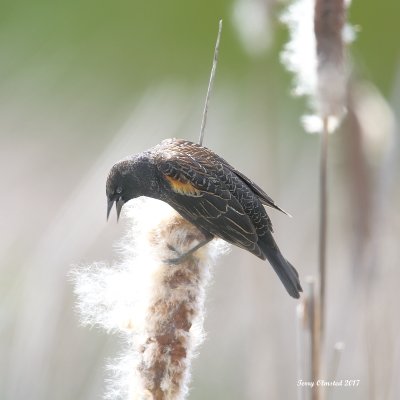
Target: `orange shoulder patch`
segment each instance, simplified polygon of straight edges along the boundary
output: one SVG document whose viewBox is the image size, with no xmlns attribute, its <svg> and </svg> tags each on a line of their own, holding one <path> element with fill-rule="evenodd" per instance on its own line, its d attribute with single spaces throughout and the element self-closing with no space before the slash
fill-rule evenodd
<svg viewBox="0 0 400 400">
<path fill-rule="evenodd" d="M 196 188 L 189 182 L 184 183 L 180 181 L 177 179 L 165 175 L 166 180 L 168 181 L 173 191 L 179 194 L 187 195 L 188 196 L 197 197 L 201 195 L 201 192 Z"/>
</svg>

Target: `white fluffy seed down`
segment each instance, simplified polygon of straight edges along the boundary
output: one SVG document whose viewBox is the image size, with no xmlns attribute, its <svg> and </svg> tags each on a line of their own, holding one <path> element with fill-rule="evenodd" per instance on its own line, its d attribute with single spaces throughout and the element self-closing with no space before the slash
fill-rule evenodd
<svg viewBox="0 0 400 400">
<path fill-rule="evenodd" d="M 75 291 L 78 297 L 78 307 L 84 324 L 99 325 L 107 330 L 120 333 L 127 341 L 125 349 L 119 360 L 109 367 L 113 373 L 106 399 L 183 399 L 187 393 L 190 376 L 190 365 L 196 348 L 203 340 L 203 323 L 205 290 L 210 278 L 212 265 L 217 255 L 226 252 L 228 245 L 220 240 L 214 240 L 178 265 L 170 264 L 164 260 L 176 258 L 178 253 L 184 253 L 204 239 L 202 233 L 181 217 L 165 203 L 153 199 L 142 198 L 132 201 L 124 207 L 126 217 L 131 224 L 125 237 L 119 248 L 122 254 L 121 259 L 116 265 L 110 266 L 100 263 L 74 268 Z"/>
</svg>

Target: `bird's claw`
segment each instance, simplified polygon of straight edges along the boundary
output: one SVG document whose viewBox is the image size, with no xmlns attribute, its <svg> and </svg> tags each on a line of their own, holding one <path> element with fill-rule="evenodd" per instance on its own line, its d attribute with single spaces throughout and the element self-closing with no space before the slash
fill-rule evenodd
<svg viewBox="0 0 400 400">
<path fill-rule="evenodd" d="M 162 261 L 167 264 L 171 264 L 175 265 L 180 263 L 189 255 L 187 254 L 180 254 L 172 245 L 168 244 L 167 243 L 167 248 L 172 251 L 178 254 L 178 257 L 174 258 L 166 259 Z"/>
<path fill-rule="evenodd" d="M 182 262 L 191 254 L 185 253 L 186 254 L 181 254 L 177 257 L 175 258 L 167 259 L 163 260 L 164 263 L 176 265 L 181 263 Z M 179 254 L 178 251 L 177 253 Z"/>
<path fill-rule="evenodd" d="M 188 256 L 184 254 L 176 258 L 167 259 L 163 260 L 164 263 L 169 264 L 177 265 L 178 264 L 185 260 L 185 258 Z"/>
<path fill-rule="evenodd" d="M 167 247 L 178 254 L 178 257 L 176 258 L 164 260 L 163 262 L 171 264 L 179 264 L 193 254 L 199 249 L 208 243 L 213 239 L 213 236 L 208 236 L 204 241 L 200 242 L 188 251 L 182 254 L 177 251 L 174 247 L 167 243 Z"/>
</svg>

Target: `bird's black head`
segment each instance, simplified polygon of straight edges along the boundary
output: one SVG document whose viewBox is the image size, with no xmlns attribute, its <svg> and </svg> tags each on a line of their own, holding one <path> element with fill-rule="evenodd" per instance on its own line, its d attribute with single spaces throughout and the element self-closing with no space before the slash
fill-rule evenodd
<svg viewBox="0 0 400 400">
<path fill-rule="evenodd" d="M 130 200 L 145 194 L 145 190 L 148 179 L 150 165 L 149 164 L 149 160 L 140 155 L 138 156 L 133 156 L 120 161 L 113 165 L 109 173 L 106 184 L 107 206 L 107 220 L 114 203 L 116 204 L 117 216 L 117 220 L 119 218 L 121 210 L 124 204 Z"/>
</svg>

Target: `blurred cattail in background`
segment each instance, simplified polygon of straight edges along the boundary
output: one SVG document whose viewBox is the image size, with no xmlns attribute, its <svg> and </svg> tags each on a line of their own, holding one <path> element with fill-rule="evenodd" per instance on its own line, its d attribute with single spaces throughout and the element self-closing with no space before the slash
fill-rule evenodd
<svg viewBox="0 0 400 400">
<path fill-rule="evenodd" d="M 347 82 L 349 73 L 345 58 L 345 44 L 351 42 L 354 38 L 354 30 L 346 22 L 346 8 L 350 3 L 343 0 L 298 0 L 291 4 L 283 15 L 282 20 L 289 26 L 290 40 L 286 45 L 281 56 L 282 62 L 288 70 L 294 73 L 295 78 L 293 94 L 297 96 L 307 96 L 314 115 L 303 116 L 303 123 L 306 130 L 310 132 L 323 132 L 323 119 L 329 117 L 328 126 L 329 131 L 336 129 L 345 112 Z"/>
<path fill-rule="evenodd" d="M 107 396 L 110 399 L 183 399 L 188 392 L 191 362 L 197 347 L 203 340 L 203 324 L 205 289 L 210 279 L 211 267 L 216 256 L 226 250 L 227 246 L 222 240 L 216 240 L 200 249 L 179 264 L 172 264 L 167 261 L 187 251 L 205 239 L 200 231 L 181 217 L 166 204 L 157 200 L 140 198 L 127 205 L 127 216 L 131 224 L 121 247 L 122 259 L 114 266 L 110 267 L 102 263 L 96 263 L 83 267 L 76 267 L 73 274 L 76 285 L 74 290 L 78 296 L 78 306 L 83 323 L 102 327 L 109 331 L 118 333 L 126 340 L 125 351 L 116 364 L 110 367 L 114 373 Z"/>
<path fill-rule="evenodd" d="M 389 284 L 393 279 L 393 270 L 388 261 L 384 262 L 387 249 L 392 246 L 390 236 L 384 233 L 398 225 L 398 213 L 389 211 L 388 203 L 395 194 L 393 183 L 396 182 L 399 169 L 395 165 L 394 158 L 398 150 L 397 122 L 394 112 L 389 103 L 372 83 L 354 79 L 349 87 L 348 104 L 348 117 L 343 127 L 346 143 L 343 155 L 350 167 L 347 178 L 350 206 L 353 210 L 352 214 L 353 236 L 351 244 L 352 276 L 348 284 L 351 288 L 351 294 L 343 301 L 349 305 L 350 295 L 358 304 L 358 312 L 365 342 L 366 363 L 368 370 L 368 388 L 371 398 L 379 397 L 384 386 L 388 398 L 395 398 L 395 382 L 392 377 L 399 372 L 395 365 L 398 342 L 399 320 L 390 316 L 390 306 L 394 293 Z"/>
<path fill-rule="evenodd" d="M 374 234 L 378 232 L 380 225 L 384 219 L 383 210 L 387 193 L 387 180 L 394 172 L 392 166 L 388 162 L 388 157 L 395 144 L 396 121 L 392 109 L 382 95 L 372 83 L 359 81 L 353 79 L 349 88 L 348 101 L 348 117 L 343 128 L 346 143 L 344 155 L 347 159 L 350 166 L 348 177 L 348 187 L 351 197 L 353 213 L 352 217 L 354 229 L 353 258 L 353 278 L 359 278 L 354 281 L 359 282 L 371 279 L 375 256 L 371 253 L 371 249 L 376 249 Z"/>
<path fill-rule="evenodd" d="M 307 306 L 303 309 L 309 312 L 308 318 L 313 320 L 309 328 L 311 341 L 309 366 L 311 371 L 311 380 L 315 382 L 322 377 L 324 367 L 322 357 L 323 352 L 325 316 L 325 299 L 328 217 L 328 186 L 327 182 L 328 168 L 328 134 L 338 127 L 345 113 L 346 107 L 348 76 L 347 65 L 345 57 L 346 27 L 346 9 L 345 0 L 298 0 L 289 7 L 282 20 L 289 26 L 291 38 L 282 54 L 282 61 L 289 70 L 295 73 L 296 83 L 294 94 L 299 95 L 307 95 L 315 115 L 303 117 L 303 122 L 306 129 L 311 132 L 321 132 L 321 143 L 319 173 L 319 232 L 318 265 L 319 275 L 317 292 L 312 289 L 308 291 Z M 322 399 L 322 389 L 316 385 L 312 389 L 312 400 Z M 310 303 L 314 309 L 310 310 Z"/>
<path fill-rule="evenodd" d="M 236 0 L 233 2 L 232 17 L 232 22 L 238 34 L 238 37 L 247 53 L 252 56 L 260 56 L 270 49 L 273 42 L 274 33 L 272 29 L 272 9 L 273 2 L 262 0 Z"/>
</svg>

